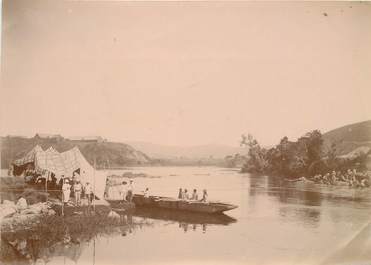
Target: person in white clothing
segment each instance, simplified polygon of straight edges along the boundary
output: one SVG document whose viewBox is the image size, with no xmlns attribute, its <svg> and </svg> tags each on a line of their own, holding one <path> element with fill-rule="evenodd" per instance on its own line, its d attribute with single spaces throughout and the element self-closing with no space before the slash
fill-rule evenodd
<svg viewBox="0 0 371 265">
<path fill-rule="evenodd" d="M 133 188 L 134 190 L 133 185 L 133 180 L 130 180 L 127 190 L 127 199 L 130 203 L 132 201 L 133 193 Z"/>
<path fill-rule="evenodd" d="M 143 193 L 144 194 L 144 198 L 149 198 L 149 188 L 147 187 Z"/>
<path fill-rule="evenodd" d="M 119 185 L 111 185 L 108 187 L 107 198 L 111 200 L 120 200 L 122 199 L 121 192 L 121 184 Z"/>
<path fill-rule="evenodd" d="M 71 189 L 71 185 L 69 184 L 69 180 L 67 179 L 65 179 L 63 184 L 62 187 L 63 198 L 63 202 L 65 205 L 69 202 Z"/>
<path fill-rule="evenodd" d="M 79 180 L 77 180 L 77 181 L 73 186 L 74 193 L 75 199 L 75 206 L 80 206 L 81 204 L 81 198 L 82 186 Z"/>
<path fill-rule="evenodd" d="M 92 202 L 93 198 L 93 192 L 92 187 L 89 182 L 86 182 L 85 189 L 84 188 L 85 192 L 85 195 L 88 200 L 88 206 L 90 206 Z"/>
<path fill-rule="evenodd" d="M 206 202 L 204 203 L 208 202 L 208 194 L 206 189 L 204 189 L 203 192 L 203 196 L 201 200 L 201 202 Z"/>
<path fill-rule="evenodd" d="M 188 190 L 186 189 L 184 189 L 183 198 L 181 199 L 185 200 L 189 200 L 190 198 L 188 192 Z"/>
<path fill-rule="evenodd" d="M 126 202 L 127 201 L 126 197 L 127 199 L 127 182 L 123 181 L 120 186 L 120 193 L 122 200 Z"/>
</svg>

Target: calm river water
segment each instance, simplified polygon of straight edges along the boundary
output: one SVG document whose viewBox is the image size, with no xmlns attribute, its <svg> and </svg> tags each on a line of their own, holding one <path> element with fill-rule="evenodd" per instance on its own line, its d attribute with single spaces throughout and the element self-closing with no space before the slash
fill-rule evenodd
<svg viewBox="0 0 371 265">
<path fill-rule="evenodd" d="M 49 257 L 49 264 L 213 264 L 319 264 L 339 250 L 357 234 L 370 221 L 370 190 L 356 190 L 345 187 L 332 187 L 316 184 L 294 183 L 283 183 L 273 178 L 238 173 L 238 170 L 212 167 L 146 167 L 108 172 L 120 174 L 124 172 L 145 173 L 156 178 L 135 178 L 135 191 L 139 192 L 149 187 L 152 194 L 176 197 L 180 187 L 191 189 L 196 188 L 201 191 L 204 187 L 208 189 L 209 199 L 230 202 L 239 206 L 220 218 L 204 218 L 199 216 L 177 215 L 167 212 L 156 212 L 150 213 L 142 211 L 133 214 L 132 219 L 133 225 L 127 230 L 107 236 L 103 235 L 79 247 L 78 254 L 61 256 Z M 354 252 L 354 257 L 347 257 L 355 263 L 358 254 Z"/>
</svg>

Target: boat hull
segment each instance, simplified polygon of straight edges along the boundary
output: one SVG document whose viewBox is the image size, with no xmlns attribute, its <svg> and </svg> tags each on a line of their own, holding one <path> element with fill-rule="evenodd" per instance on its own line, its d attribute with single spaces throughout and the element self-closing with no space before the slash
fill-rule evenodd
<svg viewBox="0 0 371 265">
<path fill-rule="evenodd" d="M 172 221 L 182 223 L 202 225 L 206 224 L 219 225 L 228 225 L 237 222 L 236 219 L 224 214 L 207 214 L 198 212 L 182 211 L 175 210 L 169 209 L 158 208 L 140 207 L 136 207 L 136 208 L 127 212 L 132 214 L 132 216 L 145 218 L 149 218 L 159 220 Z"/>
<path fill-rule="evenodd" d="M 145 197 L 142 195 L 134 194 L 133 201 L 137 207 L 145 207 L 156 208 L 169 209 L 173 210 L 195 212 L 213 214 L 222 213 L 226 211 L 231 210 L 237 208 L 235 205 L 217 202 L 206 202 L 208 203 L 197 201 L 185 201 L 172 198 L 155 196 Z"/>
</svg>

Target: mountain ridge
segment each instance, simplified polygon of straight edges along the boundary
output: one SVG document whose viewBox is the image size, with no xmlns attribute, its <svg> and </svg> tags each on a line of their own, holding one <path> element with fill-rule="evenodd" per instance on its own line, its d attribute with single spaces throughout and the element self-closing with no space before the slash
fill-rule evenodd
<svg viewBox="0 0 371 265">
<path fill-rule="evenodd" d="M 80 141 L 74 141 L 62 137 L 54 138 L 42 138 L 38 137 L 28 138 L 16 136 L 8 136 L 4 137 L 1 137 L 1 168 L 7 168 L 12 161 L 22 157 L 35 146 L 40 145 L 44 151 L 51 146 L 60 152 L 66 151 L 76 146 L 80 149 L 81 152 L 90 164 L 93 165 L 95 160 L 97 168 L 106 168 L 121 167 L 135 165 L 143 165 L 151 163 L 151 158 L 144 153 L 137 150 L 131 146 L 124 143 L 104 141 L 102 142 Z"/>
<path fill-rule="evenodd" d="M 161 159 L 169 159 L 182 158 L 195 159 L 212 158 L 219 159 L 223 158 L 228 155 L 239 153 L 245 153 L 246 151 L 243 147 L 236 147 L 220 144 L 209 144 L 189 146 L 182 146 L 168 145 L 156 144 L 148 142 L 142 141 L 128 141 L 127 143 L 139 150 L 145 153 L 154 158 Z"/>
<path fill-rule="evenodd" d="M 366 120 L 368 121 L 359 122 L 342 126 L 329 131 L 323 134 L 324 144 L 324 149 L 325 151 L 330 149 L 332 144 L 336 144 L 336 155 L 344 155 L 353 151 L 358 148 L 363 147 L 371 147 L 371 120 Z"/>
</svg>

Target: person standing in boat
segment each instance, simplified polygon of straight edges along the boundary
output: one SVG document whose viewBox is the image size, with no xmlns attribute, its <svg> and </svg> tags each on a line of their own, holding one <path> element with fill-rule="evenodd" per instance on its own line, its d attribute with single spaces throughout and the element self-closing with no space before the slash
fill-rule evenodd
<svg viewBox="0 0 371 265">
<path fill-rule="evenodd" d="M 127 202 L 127 188 L 126 186 L 127 182 L 123 181 L 120 186 L 119 189 L 121 199 L 122 197 L 123 202 Z"/>
<path fill-rule="evenodd" d="M 144 197 L 145 198 L 149 198 L 149 188 L 147 187 L 143 193 Z"/>
<path fill-rule="evenodd" d="M 196 200 L 194 201 L 198 200 L 198 196 L 197 189 L 194 189 L 191 197 L 191 200 Z"/>
<path fill-rule="evenodd" d="M 203 192 L 203 196 L 201 200 L 201 202 L 206 202 L 204 203 L 208 202 L 208 194 L 206 189 L 204 189 Z"/>
<path fill-rule="evenodd" d="M 132 202 L 133 192 L 133 188 L 134 190 L 133 185 L 133 180 L 130 180 L 129 183 L 127 190 L 127 200 L 130 202 Z"/>
<path fill-rule="evenodd" d="M 183 199 L 183 191 L 181 187 L 179 190 L 178 197 L 178 199 Z"/>
<path fill-rule="evenodd" d="M 187 189 L 184 189 L 183 198 L 181 199 L 185 200 L 189 200 L 189 196 L 188 191 Z"/>
</svg>

